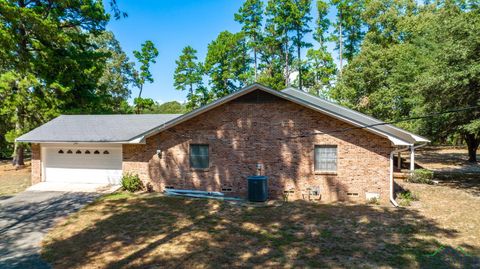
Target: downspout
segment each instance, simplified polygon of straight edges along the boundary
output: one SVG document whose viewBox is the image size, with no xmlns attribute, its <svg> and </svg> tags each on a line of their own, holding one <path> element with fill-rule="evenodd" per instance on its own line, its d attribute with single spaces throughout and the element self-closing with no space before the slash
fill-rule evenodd
<svg viewBox="0 0 480 269">
<path fill-rule="evenodd" d="M 411 147 L 405 147 L 405 148 L 393 150 L 390 154 L 390 200 L 392 204 L 396 207 L 398 207 L 399 206 L 397 202 L 395 201 L 394 196 L 394 182 L 393 178 L 394 164 L 394 155 L 397 153 L 408 150 Z"/>
</svg>

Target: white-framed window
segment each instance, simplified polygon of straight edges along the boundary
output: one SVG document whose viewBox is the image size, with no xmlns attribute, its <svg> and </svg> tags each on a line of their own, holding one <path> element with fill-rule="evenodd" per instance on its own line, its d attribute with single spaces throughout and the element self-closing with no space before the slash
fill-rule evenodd
<svg viewBox="0 0 480 269">
<path fill-rule="evenodd" d="M 190 144 L 190 150 L 189 154 L 190 166 L 191 168 L 200 169 L 204 169 L 209 168 L 209 146 L 206 144 Z"/>
<path fill-rule="evenodd" d="M 315 171 L 324 172 L 336 172 L 337 170 L 337 146 L 335 145 L 316 145 L 314 148 L 314 169 Z"/>
</svg>

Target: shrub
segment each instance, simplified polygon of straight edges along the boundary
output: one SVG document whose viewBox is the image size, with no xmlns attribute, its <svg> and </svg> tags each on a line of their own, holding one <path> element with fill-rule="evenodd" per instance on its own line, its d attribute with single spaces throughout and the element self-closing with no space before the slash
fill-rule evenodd
<svg viewBox="0 0 480 269">
<path fill-rule="evenodd" d="M 369 204 L 376 205 L 380 205 L 380 200 L 378 198 L 374 197 L 367 200 L 368 205 Z"/>
<path fill-rule="evenodd" d="M 428 170 L 424 169 L 416 169 L 418 170 L 414 170 L 413 173 L 410 174 L 407 179 L 407 182 L 415 183 L 428 184 L 433 184 L 433 178 L 434 174 L 433 171 Z"/>
<path fill-rule="evenodd" d="M 143 187 L 142 181 L 140 179 L 138 175 L 134 174 L 133 174 L 128 173 L 124 174 L 121 180 L 121 182 L 123 189 L 129 191 L 129 192 L 133 192 L 141 190 Z"/>
<path fill-rule="evenodd" d="M 417 195 L 408 190 L 405 191 L 398 194 L 399 204 L 403 206 L 410 206 L 411 202 L 414 201 L 418 201 L 419 199 Z"/>
</svg>

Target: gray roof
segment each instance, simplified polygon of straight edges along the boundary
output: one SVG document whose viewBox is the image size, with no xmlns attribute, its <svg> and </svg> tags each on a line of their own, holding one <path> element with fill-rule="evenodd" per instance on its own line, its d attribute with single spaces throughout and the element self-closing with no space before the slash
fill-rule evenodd
<svg viewBox="0 0 480 269">
<path fill-rule="evenodd" d="M 389 124 L 383 122 L 363 114 L 301 91 L 293 88 L 288 88 L 282 91 L 277 91 L 257 83 L 255 83 L 206 105 L 181 116 L 165 124 L 147 132 L 139 134 L 137 139 L 142 140 L 145 138 L 172 127 L 190 119 L 237 98 L 256 90 L 261 90 L 317 111 L 323 113 L 351 124 L 353 127 L 362 128 L 376 134 L 387 138 L 395 145 L 412 145 L 418 142 L 429 142 L 429 140 Z"/>
<path fill-rule="evenodd" d="M 350 124 L 355 128 L 362 128 L 376 134 L 387 138 L 395 145 L 412 145 L 418 142 L 430 142 L 425 138 L 353 110 L 293 88 L 288 88 L 282 91 L 277 91 L 259 84 L 253 84 L 204 106 L 185 114 L 127 115 L 63 115 L 18 138 L 18 142 L 110 142 L 143 143 L 146 138 L 190 119 L 255 90 L 261 90 L 338 119 Z"/>
<path fill-rule="evenodd" d="M 127 115 L 62 115 L 27 133 L 16 139 L 20 142 L 127 142 L 131 140 L 139 134 L 145 132 L 161 125 L 181 115 L 181 114 L 131 114 Z"/>
<path fill-rule="evenodd" d="M 292 88 L 286 88 L 282 92 L 318 107 L 320 109 L 350 121 L 359 127 L 367 128 L 373 130 L 384 133 L 399 139 L 413 144 L 416 142 L 429 142 L 429 140 L 425 138 L 402 129 L 369 116 L 324 99 L 299 90 Z"/>
</svg>

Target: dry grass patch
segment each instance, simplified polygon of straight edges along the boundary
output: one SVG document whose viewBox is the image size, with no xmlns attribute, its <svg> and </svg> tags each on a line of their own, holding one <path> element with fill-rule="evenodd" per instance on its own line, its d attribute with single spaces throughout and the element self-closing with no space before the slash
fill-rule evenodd
<svg viewBox="0 0 480 269">
<path fill-rule="evenodd" d="M 31 171 L 30 162 L 26 163 L 25 167 L 17 170 L 13 165 L 11 165 L 10 161 L 0 161 L 0 196 L 9 196 L 22 191 L 31 185 Z"/>
<path fill-rule="evenodd" d="M 454 265 L 447 260 L 425 256 L 443 245 L 461 243 L 470 252 L 479 254 L 480 247 L 471 240 L 455 240 L 464 235 L 461 227 L 453 228 L 445 227 L 437 220 L 423 216 L 419 209 L 396 208 L 362 205 L 321 205 L 302 202 L 290 202 L 271 207 L 254 207 L 212 200 L 165 197 L 158 194 L 145 194 L 137 195 L 118 193 L 103 198 L 60 223 L 47 237 L 43 243 L 43 257 L 52 263 L 55 268 L 224 268 L 239 267 L 243 268 L 350 267 L 424 267 Z"/>
</svg>

